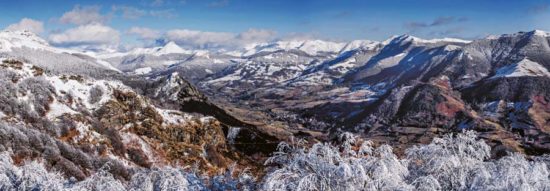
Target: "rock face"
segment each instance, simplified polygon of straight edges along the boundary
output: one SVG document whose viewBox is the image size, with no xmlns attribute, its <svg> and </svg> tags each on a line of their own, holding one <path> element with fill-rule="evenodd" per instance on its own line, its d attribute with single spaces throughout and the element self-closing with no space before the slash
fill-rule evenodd
<svg viewBox="0 0 550 191">
<path fill-rule="evenodd" d="M 125 81 L 125 83 L 133 87 L 152 99 L 155 103 L 163 107 L 170 108 L 181 111 L 191 113 L 197 113 L 206 116 L 212 116 L 220 122 L 226 136 L 228 136 L 231 128 L 235 127 L 241 130 L 232 135 L 234 139 L 239 141 L 233 143 L 237 149 L 248 154 L 253 154 L 260 153 L 266 156 L 275 150 L 278 140 L 274 137 L 261 131 L 255 126 L 244 122 L 234 117 L 218 106 L 208 101 L 207 97 L 196 88 L 188 82 L 184 80 L 176 73 L 153 80 L 147 80 L 140 78 Z M 260 148 L 255 145 L 262 145 Z"/>
</svg>

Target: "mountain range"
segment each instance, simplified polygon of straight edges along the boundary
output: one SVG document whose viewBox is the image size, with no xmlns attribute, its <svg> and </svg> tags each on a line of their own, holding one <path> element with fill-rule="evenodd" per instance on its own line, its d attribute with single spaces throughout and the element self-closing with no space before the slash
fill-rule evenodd
<svg viewBox="0 0 550 191">
<path fill-rule="evenodd" d="M 476 39 L 471 41 L 449 38 L 427 40 L 407 35 L 396 36 L 382 42 L 358 40 L 345 43 L 316 40 L 281 41 L 253 44 L 238 50 L 185 50 L 172 41 L 160 47 L 139 48 L 125 52 L 85 52 L 51 46 L 38 36 L 27 31 L 0 31 L 0 125 L 5 127 L 0 135 L 0 151 L 13 149 L 16 162 L 40 157 L 51 167 L 82 180 L 107 162 L 116 164 L 111 173 L 124 178 L 130 175 L 127 166 L 153 167 L 172 164 L 200 166 L 205 173 L 213 173 L 227 169 L 234 163 L 241 166 L 261 166 L 280 141 L 287 141 L 299 138 L 311 141 L 333 141 L 344 132 L 351 132 L 380 144 L 394 145 L 399 153 L 418 143 L 428 144 L 434 137 L 465 130 L 474 130 L 493 147 L 493 157 L 499 157 L 511 151 L 535 155 L 550 153 L 550 33 L 537 30 Z"/>
</svg>

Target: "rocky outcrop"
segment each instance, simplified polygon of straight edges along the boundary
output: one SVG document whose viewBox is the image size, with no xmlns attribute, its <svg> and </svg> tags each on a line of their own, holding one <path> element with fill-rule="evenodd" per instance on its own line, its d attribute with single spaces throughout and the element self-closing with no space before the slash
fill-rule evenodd
<svg viewBox="0 0 550 191">
<path fill-rule="evenodd" d="M 0 92 L 0 150 L 13 152 L 14 161 L 19 162 L 30 159 L 37 160 L 44 160 L 49 167 L 63 173 L 67 176 L 82 179 L 107 165 L 109 170 L 118 178 L 127 179 L 132 175 L 133 169 L 169 166 L 197 166 L 203 173 L 212 174 L 224 172 L 233 164 L 250 166 L 262 164 L 259 160 L 272 151 L 277 144 L 277 140 L 232 117 L 216 106 L 206 102 L 206 98 L 191 85 L 176 77 L 168 80 L 162 79 L 156 84 L 145 84 L 145 86 L 157 90 L 149 97 L 117 81 L 98 80 L 76 75 L 53 75 L 46 70 L 20 61 L 4 60 L 0 68 L 1 87 L 5 90 Z M 209 104 L 210 108 L 187 106 L 190 102 Z M 237 125 L 242 130 L 237 132 L 229 130 Z M 218 108 L 219 114 L 211 113 Z M 180 108 L 191 108 L 186 111 Z"/>
<path fill-rule="evenodd" d="M 234 134 L 234 139 L 230 146 L 250 156 L 257 155 L 265 157 L 275 150 L 278 143 L 279 142 L 277 138 L 267 133 L 262 131 L 255 126 L 244 122 L 231 115 L 223 109 L 208 101 L 207 97 L 188 82 L 180 77 L 177 72 L 173 74 L 150 81 L 141 79 L 135 79 L 126 83 L 143 92 L 157 104 L 166 107 L 189 113 L 195 113 L 207 116 L 211 116 L 218 120 L 219 124 L 226 136 L 229 136 L 229 129 L 234 128 L 239 128 L 238 133 Z"/>
</svg>

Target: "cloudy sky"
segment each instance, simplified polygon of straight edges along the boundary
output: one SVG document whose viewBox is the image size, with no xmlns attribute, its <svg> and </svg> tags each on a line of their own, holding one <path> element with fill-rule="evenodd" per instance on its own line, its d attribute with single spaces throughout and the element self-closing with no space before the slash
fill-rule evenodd
<svg viewBox="0 0 550 191">
<path fill-rule="evenodd" d="M 550 0 L 406 0 L 383 0 L 378 1 L 364 0 L 176 0 L 134 0 L 130 1 L 116 0 L 109 1 L 89 0 L 84 1 L 40 0 L 0 1 L 0 28 L 15 30 L 25 29 L 35 32 L 56 46 L 71 47 L 89 47 L 130 48 L 138 46 L 151 46 L 169 41 L 174 41 L 183 46 L 193 48 L 232 48 L 255 42 L 296 39 L 321 39 L 339 41 L 358 39 L 384 40 L 393 35 L 410 34 L 424 38 L 453 37 L 468 39 L 478 38 L 493 34 L 511 33 L 536 29 L 550 30 Z"/>
</svg>

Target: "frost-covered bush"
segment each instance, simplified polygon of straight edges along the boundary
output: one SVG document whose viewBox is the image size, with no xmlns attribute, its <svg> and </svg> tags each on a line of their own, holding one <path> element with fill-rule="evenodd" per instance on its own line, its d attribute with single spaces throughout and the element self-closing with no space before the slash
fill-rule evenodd
<svg viewBox="0 0 550 191">
<path fill-rule="evenodd" d="M 49 109 L 49 105 L 53 100 L 52 94 L 55 94 L 55 88 L 48 82 L 43 78 L 38 78 L 34 77 L 32 78 L 28 78 L 19 83 L 18 86 L 19 91 L 26 95 L 29 94 L 29 100 L 33 107 L 39 114 L 44 115 Z"/>
<path fill-rule="evenodd" d="M 263 189 L 268 190 L 381 190 L 401 190 L 411 188 L 404 182 L 404 178 L 408 175 L 407 160 L 399 160 L 392 152 L 392 148 L 386 145 L 373 149 L 370 142 L 363 142 L 360 148 L 357 152 L 352 149 L 352 144 L 355 140 L 354 136 L 348 133 L 342 135 L 343 144 L 339 147 L 326 143 L 320 143 L 313 145 L 310 149 L 298 148 L 292 148 L 287 144 L 281 144 L 277 152 L 266 162 L 281 165 L 282 167 L 268 174 L 265 179 Z"/>
<path fill-rule="evenodd" d="M 267 174 L 262 184 L 262 188 L 266 190 L 550 190 L 550 173 L 547 165 L 548 157 L 540 157 L 536 160 L 530 161 L 520 154 L 512 154 L 497 160 L 490 160 L 490 147 L 483 141 L 478 139 L 472 131 L 456 135 L 451 135 L 435 139 L 428 145 L 415 146 L 407 150 L 405 157 L 399 158 L 394 155 L 390 146 L 383 145 L 373 149 L 369 141 L 363 142 L 359 148 L 353 149 L 355 138 L 350 134 L 346 133 L 342 135 L 342 145 L 336 146 L 320 142 L 307 149 L 300 147 L 294 148 L 284 143 L 279 146 L 279 150 L 267 162 L 271 164 L 276 164 L 280 167 Z"/>
<path fill-rule="evenodd" d="M 72 191 L 92 191 L 115 190 L 148 191 L 178 191 L 235 190 L 255 190 L 256 183 L 252 177 L 246 173 L 242 173 L 237 177 L 232 177 L 230 172 L 224 175 L 210 177 L 204 176 L 200 176 L 193 172 L 190 172 L 181 168 L 174 168 L 170 167 L 149 169 L 137 169 L 132 176 L 128 180 L 118 179 L 113 176 L 113 164 L 107 163 L 95 173 L 81 181 L 78 181 L 74 178 L 65 178 L 54 170 L 49 170 L 41 163 L 37 161 L 27 162 L 22 165 L 16 165 L 12 159 L 13 152 L 2 152 L 0 155 L 0 190 L 44 190 L 59 191 L 63 190 Z"/>
<path fill-rule="evenodd" d="M 61 190 L 63 187 L 64 178 L 58 173 L 52 172 L 48 172 L 43 166 L 35 161 L 26 164 L 22 166 L 18 166 L 14 165 L 12 160 L 8 152 L 4 152 L 0 154 L 0 190 Z"/>
</svg>

